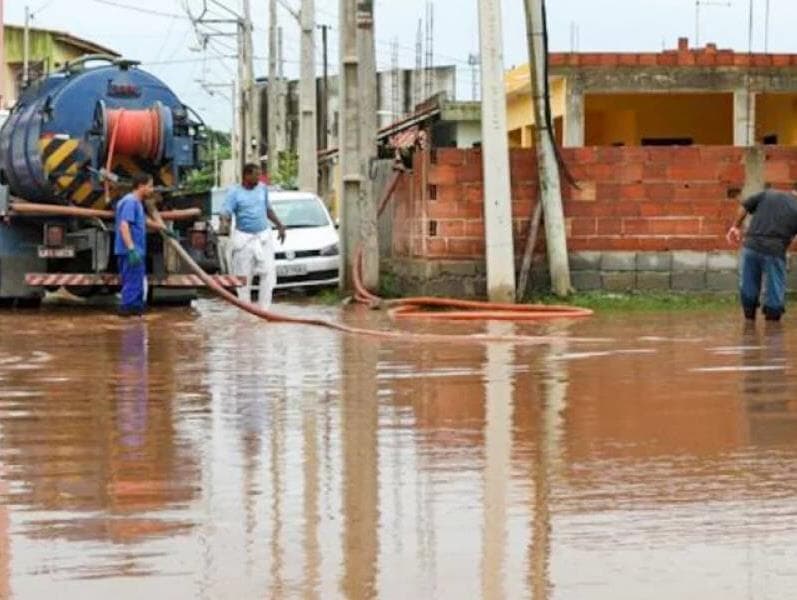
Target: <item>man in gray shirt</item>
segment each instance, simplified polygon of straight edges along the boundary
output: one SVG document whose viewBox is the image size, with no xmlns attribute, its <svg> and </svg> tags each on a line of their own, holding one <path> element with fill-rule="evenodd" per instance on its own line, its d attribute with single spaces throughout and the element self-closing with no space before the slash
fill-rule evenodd
<svg viewBox="0 0 797 600">
<path fill-rule="evenodd" d="M 786 253 L 797 232 L 797 194 L 768 189 L 763 192 L 753 195 L 742 203 L 734 223 L 727 235 L 728 243 L 737 244 L 742 241 L 742 225 L 748 215 L 752 215 L 750 225 L 744 237 L 744 247 L 742 252 L 741 301 L 747 319 L 754 320 L 759 306 L 763 279 L 767 281 L 763 313 L 768 321 L 779 321 L 785 311 L 786 281 Z"/>
</svg>

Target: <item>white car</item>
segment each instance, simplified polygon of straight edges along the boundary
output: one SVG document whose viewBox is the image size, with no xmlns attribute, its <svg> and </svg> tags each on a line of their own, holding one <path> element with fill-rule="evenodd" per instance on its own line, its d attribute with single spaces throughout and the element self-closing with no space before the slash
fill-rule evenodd
<svg viewBox="0 0 797 600">
<path fill-rule="evenodd" d="M 277 271 L 277 289 L 336 286 L 340 280 L 340 264 L 339 235 L 334 223 L 322 200 L 314 194 L 302 192 L 270 191 L 269 200 L 274 211 L 287 229 L 287 238 L 284 245 L 277 240 L 278 232 L 274 230 Z"/>
</svg>

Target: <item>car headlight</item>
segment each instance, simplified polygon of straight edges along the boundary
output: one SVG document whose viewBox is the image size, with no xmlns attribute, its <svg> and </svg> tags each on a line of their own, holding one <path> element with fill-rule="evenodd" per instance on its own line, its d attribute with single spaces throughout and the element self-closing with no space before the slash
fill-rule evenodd
<svg viewBox="0 0 797 600">
<path fill-rule="evenodd" d="M 322 256 L 338 256 L 340 252 L 339 249 L 339 245 L 336 243 L 322 249 L 319 254 Z"/>
</svg>

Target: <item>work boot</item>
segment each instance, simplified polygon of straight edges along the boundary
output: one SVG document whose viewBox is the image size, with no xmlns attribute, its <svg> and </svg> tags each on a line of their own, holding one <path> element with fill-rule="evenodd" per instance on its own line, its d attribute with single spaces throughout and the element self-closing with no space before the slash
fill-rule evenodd
<svg viewBox="0 0 797 600">
<path fill-rule="evenodd" d="M 764 306 L 763 311 L 766 321 L 773 322 L 778 322 L 781 320 L 784 310 L 772 308 Z"/>
<path fill-rule="evenodd" d="M 757 307 L 758 306 L 752 305 L 753 306 L 745 305 L 743 307 L 744 314 L 746 319 L 753 321 L 756 319 Z"/>
</svg>

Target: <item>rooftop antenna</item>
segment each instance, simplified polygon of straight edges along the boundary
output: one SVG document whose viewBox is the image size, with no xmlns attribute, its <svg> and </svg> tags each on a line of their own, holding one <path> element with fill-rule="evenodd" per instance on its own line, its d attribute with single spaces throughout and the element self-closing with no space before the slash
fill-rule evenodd
<svg viewBox="0 0 797 600">
<path fill-rule="evenodd" d="M 426 45 L 425 68 L 425 73 L 424 100 L 428 100 L 432 96 L 434 89 L 433 75 L 434 51 L 434 3 L 430 1 L 427 5 Z"/>
<path fill-rule="evenodd" d="M 733 6 L 732 2 L 728 1 L 704 0 L 696 0 L 695 4 L 696 6 L 695 46 L 700 48 L 701 19 L 701 7 L 707 6 L 722 7 L 727 7 L 729 8 Z"/>
</svg>

